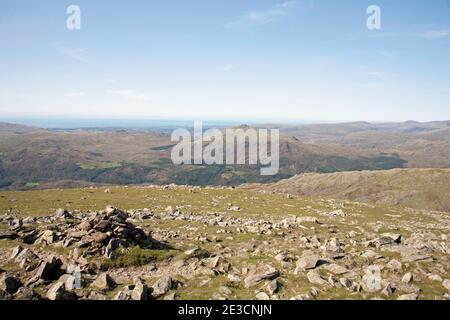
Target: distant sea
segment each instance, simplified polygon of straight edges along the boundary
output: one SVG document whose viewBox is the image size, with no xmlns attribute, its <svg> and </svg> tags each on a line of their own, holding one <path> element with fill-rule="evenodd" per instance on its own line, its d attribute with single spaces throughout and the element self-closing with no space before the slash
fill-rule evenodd
<svg viewBox="0 0 450 320">
<path fill-rule="evenodd" d="M 195 121 L 199 121 L 199 119 L 107 119 L 71 118 L 49 117 L 2 117 L 0 122 L 5 122 L 37 127 L 50 130 L 72 130 L 81 129 L 104 130 L 117 129 L 145 131 L 152 131 L 169 132 L 179 128 L 192 129 Z M 304 121 L 250 120 L 246 119 L 242 120 L 207 120 L 202 120 L 204 130 L 211 128 L 226 128 L 243 125 L 255 126 L 268 123 L 275 124 L 292 124 L 299 125 L 303 124 L 318 123 L 313 121 Z"/>
<path fill-rule="evenodd" d="M 169 120 L 135 119 L 85 119 L 63 118 L 9 118 L 7 119 L 1 119 L 1 122 L 6 122 L 34 126 L 47 129 L 73 129 L 106 128 L 139 129 L 143 130 L 150 129 L 162 129 L 185 128 L 192 128 L 195 120 Z M 225 127 L 246 124 L 253 124 L 253 122 L 237 121 L 221 121 L 214 120 L 210 121 L 203 121 L 203 127 Z"/>
</svg>

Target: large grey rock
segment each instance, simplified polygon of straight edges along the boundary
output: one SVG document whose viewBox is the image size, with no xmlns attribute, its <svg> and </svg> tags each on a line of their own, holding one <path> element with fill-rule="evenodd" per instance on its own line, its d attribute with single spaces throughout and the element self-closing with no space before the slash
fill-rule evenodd
<svg viewBox="0 0 450 320">
<path fill-rule="evenodd" d="M 345 288 L 350 289 L 352 286 L 352 281 L 350 279 L 343 277 L 339 279 L 339 283 Z"/>
<path fill-rule="evenodd" d="M 257 299 L 255 300 L 259 300 L 263 301 L 266 300 L 270 300 L 270 297 L 264 292 L 260 292 L 258 293 L 257 293 L 255 298 Z"/>
<path fill-rule="evenodd" d="M 36 274 L 39 279 L 48 280 L 57 280 L 63 273 L 61 269 L 62 265 L 63 265 L 62 261 L 58 258 L 54 256 L 49 257 L 47 260 L 42 262 L 37 271 Z"/>
<path fill-rule="evenodd" d="M 0 278 L 0 289 L 5 290 L 7 293 L 12 294 L 16 293 L 19 288 L 21 287 L 21 283 L 20 279 L 16 276 L 12 274 L 8 273 L 4 273 Z"/>
<path fill-rule="evenodd" d="M 64 274 L 59 278 L 58 282 L 60 282 L 64 283 L 65 287 L 65 289 L 69 292 L 71 292 L 77 289 L 80 289 L 81 285 L 81 280 L 77 280 L 75 276 L 71 274 Z"/>
<path fill-rule="evenodd" d="M 55 217 L 59 219 L 73 219 L 74 217 L 66 210 L 62 208 L 58 208 L 55 213 Z"/>
<path fill-rule="evenodd" d="M 401 236 L 400 234 L 396 234 L 384 233 L 386 234 L 382 234 L 382 236 L 373 240 L 366 242 L 366 246 L 370 246 L 380 248 L 380 247 L 389 245 L 398 244 L 401 242 Z"/>
<path fill-rule="evenodd" d="M 297 262 L 296 267 L 296 273 L 300 272 L 301 271 L 313 269 L 317 267 L 321 258 L 318 255 L 314 254 L 303 255 Z"/>
<path fill-rule="evenodd" d="M 21 246 L 17 246 L 13 248 L 11 252 L 10 259 L 11 260 L 13 260 L 22 252 L 23 248 Z"/>
<path fill-rule="evenodd" d="M 25 269 L 28 271 L 35 269 L 39 264 L 39 259 L 35 253 L 29 249 L 27 248 L 26 248 L 22 250 L 14 257 L 14 262 L 18 263 L 20 267 Z M 18 247 L 17 250 L 19 250 Z"/>
<path fill-rule="evenodd" d="M 106 295 L 96 292 L 90 292 L 89 297 L 88 295 L 88 300 L 101 301 L 109 300 L 109 299 Z"/>
<path fill-rule="evenodd" d="M 18 234 L 23 243 L 28 244 L 34 244 L 37 240 L 40 234 L 36 229 L 26 229 L 28 230 L 23 230 Z"/>
<path fill-rule="evenodd" d="M 14 295 L 14 299 L 17 300 L 27 301 L 34 300 L 38 300 L 39 298 L 39 297 L 31 288 L 27 287 L 22 287 L 18 289 L 18 290 Z"/>
<path fill-rule="evenodd" d="M 349 272 L 350 271 L 346 268 L 337 264 L 331 264 L 326 266 L 325 265 L 325 270 L 326 270 L 331 273 L 337 275 L 342 275 Z"/>
<path fill-rule="evenodd" d="M 109 260 L 110 259 L 114 258 L 114 253 L 117 248 L 119 248 L 120 244 L 121 244 L 121 240 L 116 238 L 111 238 L 113 239 L 110 239 L 108 244 L 105 249 L 105 258 L 106 256 Z"/>
<path fill-rule="evenodd" d="M 399 296 L 397 300 L 416 300 L 418 299 L 418 295 L 415 293 L 410 293 L 412 294 L 407 294 Z"/>
<path fill-rule="evenodd" d="M 46 230 L 39 239 L 39 243 L 38 244 L 42 243 L 45 244 L 49 245 L 53 243 L 55 240 L 55 235 L 54 231 L 50 230 Z"/>
<path fill-rule="evenodd" d="M 442 283 L 443 286 L 449 291 L 450 291 L 450 279 L 445 279 Z"/>
<path fill-rule="evenodd" d="M 279 271 L 275 270 L 271 270 L 263 273 L 251 275 L 245 278 L 244 280 L 244 284 L 246 288 L 249 288 L 265 280 L 272 280 L 278 278 L 280 275 Z"/>
<path fill-rule="evenodd" d="M 387 265 L 388 268 L 394 271 L 401 271 L 403 266 L 401 262 L 395 259 L 392 259 Z"/>
<path fill-rule="evenodd" d="M 138 278 L 139 279 L 136 279 L 134 284 L 134 288 L 131 293 L 131 299 L 134 300 L 148 300 L 149 296 L 149 293 L 148 288 L 146 284 L 143 280 Z"/>
<path fill-rule="evenodd" d="M 402 262 L 406 262 L 408 263 L 422 261 L 431 261 L 432 259 L 431 255 L 426 251 L 428 250 L 420 250 L 412 247 L 404 246 L 400 246 L 398 250 L 400 253 Z"/>
<path fill-rule="evenodd" d="M 313 284 L 318 285 L 323 287 L 327 286 L 331 286 L 330 285 L 324 278 L 323 279 L 320 275 L 316 270 L 310 270 L 307 274 L 308 281 Z"/>
<path fill-rule="evenodd" d="M 413 280 L 413 276 L 411 272 L 409 272 L 407 273 L 403 276 L 401 281 L 404 283 L 409 283 Z"/>
<path fill-rule="evenodd" d="M 0 301 L 8 300 L 12 300 L 12 295 L 7 292 L 4 290 L 0 289 Z"/>
<path fill-rule="evenodd" d="M 271 295 L 275 294 L 278 290 L 279 286 L 277 279 L 273 279 L 267 286 L 267 290 L 270 295 Z"/>
<path fill-rule="evenodd" d="M 100 290 L 104 290 L 105 291 L 113 289 L 116 285 L 116 283 L 114 279 L 109 275 L 106 273 L 101 273 L 97 278 L 92 284 L 92 286 Z"/>
<path fill-rule="evenodd" d="M 102 220 L 94 226 L 94 229 L 101 232 L 106 232 L 111 228 L 111 224 L 109 220 Z"/>
<path fill-rule="evenodd" d="M 400 243 L 401 241 L 402 235 L 400 234 L 388 233 L 384 233 L 383 232 L 382 237 L 386 237 L 392 239 L 393 242 L 396 243 Z"/>
<path fill-rule="evenodd" d="M 52 300 L 69 300 L 73 299 L 73 297 L 70 293 L 66 291 L 65 286 L 66 285 L 62 282 L 57 281 L 51 286 L 46 295 L 47 299 Z"/>
<path fill-rule="evenodd" d="M 172 289 L 173 289 L 175 284 L 173 279 L 169 276 L 166 275 L 157 280 L 153 287 L 152 295 L 156 298 L 166 294 L 168 292 Z"/>
<path fill-rule="evenodd" d="M 2 239 L 6 239 L 13 240 L 17 238 L 18 238 L 18 234 L 14 231 L 0 231 L 0 240 Z"/>
<path fill-rule="evenodd" d="M 131 293 L 123 291 L 119 291 L 114 297 L 113 300 L 130 300 L 131 298 Z"/>
<path fill-rule="evenodd" d="M 361 258 L 362 257 L 366 259 L 372 260 L 376 260 L 382 258 L 383 256 L 372 250 L 367 250 L 361 254 Z"/>
<path fill-rule="evenodd" d="M 85 221 L 81 222 L 81 223 L 77 225 L 77 229 L 79 229 L 81 231 L 87 232 L 91 230 L 92 228 L 92 224 L 88 221 Z"/>
</svg>

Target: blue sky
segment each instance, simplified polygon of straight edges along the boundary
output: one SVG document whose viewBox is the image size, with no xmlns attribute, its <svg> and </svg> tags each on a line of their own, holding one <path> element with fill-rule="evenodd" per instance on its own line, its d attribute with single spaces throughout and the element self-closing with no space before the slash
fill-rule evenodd
<svg viewBox="0 0 450 320">
<path fill-rule="evenodd" d="M 450 0 L 370 0 L 308 0 L 286 1 L 258 0 L 79 0 L 65 1 L 43 0 L 1 0 L 0 5 L 0 118 L 34 116 L 44 117 L 194 119 L 321 121 L 355 121 L 450 120 Z M 66 9 L 71 3 L 81 7 L 81 30 L 70 31 L 66 27 Z M 372 3 L 381 7 L 382 29 L 378 31 L 367 30 L 367 9 Z"/>
</svg>

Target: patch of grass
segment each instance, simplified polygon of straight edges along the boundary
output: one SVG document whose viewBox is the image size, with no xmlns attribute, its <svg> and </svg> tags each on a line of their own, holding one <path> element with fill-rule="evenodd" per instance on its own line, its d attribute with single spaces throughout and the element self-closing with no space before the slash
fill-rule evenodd
<svg viewBox="0 0 450 320">
<path fill-rule="evenodd" d="M 106 260 L 102 263 L 105 268 L 122 268 L 143 266 L 152 262 L 162 261 L 172 257 L 176 255 L 176 252 L 173 250 L 160 250 L 144 249 L 136 247 L 129 249 L 118 252 L 116 259 Z"/>
<path fill-rule="evenodd" d="M 212 299 L 216 294 L 220 296 L 224 296 L 224 294 L 220 292 L 220 286 L 227 286 L 232 290 L 232 294 L 228 296 L 229 299 L 242 300 L 249 300 L 254 298 L 254 288 L 246 289 L 238 285 L 236 286 L 231 286 L 228 279 L 224 274 L 219 276 L 210 278 L 210 281 L 201 287 L 198 285 L 200 280 L 196 279 L 187 280 L 182 281 L 185 285 L 177 290 L 178 299 L 201 300 L 205 300 Z"/>
<path fill-rule="evenodd" d="M 26 188 L 30 188 L 35 187 L 40 185 L 40 183 L 34 182 L 29 182 L 27 183 L 26 183 L 24 187 Z"/>
<path fill-rule="evenodd" d="M 417 286 L 421 289 L 421 293 L 419 295 L 419 299 L 422 300 L 430 300 L 441 299 L 442 297 L 447 291 L 442 284 L 438 281 L 425 281 L 427 282 L 417 283 Z"/>
<path fill-rule="evenodd" d="M 19 272 L 21 270 L 20 266 L 16 263 L 12 262 L 8 262 L 8 263 L 2 265 L 2 269 L 7 272 Z"/>
<path fill-rule="evenodd" d="M 162 151 L 169 150 L 177 144 L 171 144 L 169 145 L 158 146 L 156 147 L 151 147 L 150 150 L 155 151 Z"/>
<path fill-rule="evenodd" d="M 122 166 L 122 164 L 117 162 L 108 162 L 90 163 L 86 162 L 84 163 L 77 163 L 77 165 L 81 168 L 85 170 L 105 169 L 111 169 L 118 168 Z"/>
</svg>

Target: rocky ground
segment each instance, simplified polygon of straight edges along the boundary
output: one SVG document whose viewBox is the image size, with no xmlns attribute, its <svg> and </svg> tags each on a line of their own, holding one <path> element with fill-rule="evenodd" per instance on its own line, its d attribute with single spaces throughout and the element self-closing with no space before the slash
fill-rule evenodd
<svg viewBox="0 0 450 320">
<path fill-rule="evenodd" d="M 397 299 L 401 300 L 432 299 L 450 299 L 449 244 L 450 219 L 448 213 L 415 210 L 398 207 L 377 206 L 353 202 L 298 197 L 285 194 L 272 194 L 234 189 L 174 187 L 162 187 L 97 189 L 41 191 L 57 195 L 66 202 L 66 208 L 55 210 L 42 194 L 18 193 L 2 193 L 0 207 L 7 208 L 0 217 L 0 299 L 96 299 L 140 300 L 155 299 Z M 92 201 L 101 195 L 119 208 L 108 206 L 104 210 L 84 208 L 99 206 Z M 38 209 L 19 205 L 37 196 L 41 197 Z M 147 209 L 131 209 L 130 203 L 141 204 L 143 200 L 147 205 Z M 80 204 L 67 200 L 70 196 L 79 197 Z"/>
</svg>

